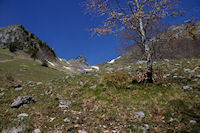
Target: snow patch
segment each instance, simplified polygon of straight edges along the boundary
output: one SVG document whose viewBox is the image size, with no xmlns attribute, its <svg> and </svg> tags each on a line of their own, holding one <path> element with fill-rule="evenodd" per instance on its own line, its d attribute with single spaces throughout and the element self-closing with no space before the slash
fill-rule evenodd
<svg viewBox="0 0 200 133">
<path fill-rule="evenodd" d="M 71 70 L 71 67 L 69 67 L 63 66 L 63 68 L 70 70 Z"/>
<path fill-rule="evenodd" d="M 55 64 L 51 63 L 53 62 L 47 61 L 50 65 L 55 66 Z"/>
<path fill-rule="evenodd" d="M 99 71 L 99 67 L 97 66 L 91 66 L 92 69 L 97 69 L 95 70 Z"/>
<path fill-rule="evenodd" d="M 112 61 L 106 62 L 110 64 L 111 64 L 115 62 L 117 59 L 121 58 L 121 56 L 120 56 L 115 59 L 110 60 Z"/>
<path fill-rule="evenodd" d="M 90 71 L 93 71 L 93 69 L 83 69 L 88 72 Z"/>
</svg>

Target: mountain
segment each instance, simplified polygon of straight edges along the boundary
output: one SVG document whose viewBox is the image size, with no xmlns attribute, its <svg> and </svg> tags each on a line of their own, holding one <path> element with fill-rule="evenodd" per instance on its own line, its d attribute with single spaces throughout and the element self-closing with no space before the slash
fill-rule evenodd
<svg viewBox="0 0 200 133">
<path fill-rule="evenodd" d="M 167 31 L 159 35 L 159 37 L 155 38 L 154 39 L 154 43 L 149 42 L 151 46 L 152 47 L 150 48 L 154 50 L 153 57 L 154 61 L 156 61 L 166 59 L 171 59 L 190 58 L 194 57 L 199 58 L 200 56 L 200 21 L 197 22 L 189 24 L 182 24 L 174 25 L 168 28 Z M 143 52 L 138 45 L 133 45 L 119 58 L 115 60 L 115 63 L 135 63 L 138 61 L 145 60 Z"/>
<path fill-rule="evenodd" d="M 65 60 L 58 57 L 53 49 L 46 43 L 42 41 L 32 33 L 30 32 L 22 26 L 20 25 L 13 25 L 6 27 L 0 28 L 0 48 L 7 49 L 16 55 L 20 56 L 22 55 L 35 60 L 35 59 L 41 61 L 41 64 L 42 62 L 44 66 L 49 66 L 56 69 L 60 71 L 64 71 L 64 72 L 69 74 L 76 73 L 81 73 L 92 70 L 86 59 L 82 56 L 80 56 L 75 59 L 72 58 L 70 61 Z"/>
<path fill-rule="evenodd" d="M 3 27 L 5 28 L 0 28 L 0 48 L 9 48 L 11 52 L 23 51 L 24 52 L 32 58 L 38 59 L 42 61 L 45 60 L 52 61 L 56 61 L 57 57 L 56 54 L 52 48 L 46 43 L 42 41 L 38 38 L 32 33 L 25 29 L 23 26 L 19 25 L 11 25 L 13 26 Z"/>
<path fill-rule="evenodd" d="M 11 26 L 8 33 L 8 27 L 1 29 L 0 47 L 0 133 L 95 133 L 119 133 L 123 132 L 140 133 L 161 133 L 165 132 L 170 133 L 174 132 L 187 133 L 198 133 L 200 130 L 200 58 L 164 60 L 154 62 L 154 84 L 140 84 L 132 82 L 134 78 L 142 77 L 136 73 L 145 71 L 146 65 L 144 64 L 132 63 L 130 55 L 130 61 L 126 59 L 126 54 L 101 65 L 105 68 L 100 71 L 93 71 L 100 69 L 96 66 L 90 66 L 82 55 L 68 61 L 63 58 L 59 58 L 52 49 L 48 45 L 40 46 L 38 38 L 26 39 L 27 35 L 21 26 Z M 43 51 L 43 55 L 38 54 L 37 49 Z M 191 40 L 197 40 L 195 35 Z M 33 52 L 36 48 L 35 57 Z M 31 44 L 35 44 L 33 48 Z M 173 53 L 177 56 L 179 54 Z M 49 67 L 41 66 L 45 65 Z"/>
</svg>

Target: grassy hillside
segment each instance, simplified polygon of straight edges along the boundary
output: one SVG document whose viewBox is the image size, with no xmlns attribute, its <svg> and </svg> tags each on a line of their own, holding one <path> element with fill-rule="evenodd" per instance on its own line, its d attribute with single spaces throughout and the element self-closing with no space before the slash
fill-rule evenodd
<svg viewBox="0 0 200 133">
<path fill-rule="evenodd" d="M 7 75 L 9 75 L 13 77 L 13 78 L 17 80 L 30 81 L 44 81 L 52 79 L 60 78 L 61 77 L 65 75 L 61 72 L 51 68 L 41 66 L 41 63 L 40 63 L 29 58 L 25 58 L 24 56 L 16 56 L 8 51 L 8 49 L 0 49 L 0 74 L 1 78 L 6 78 Z"/>
<path fill-rule="evenodd" d="M 119 66 L 114 66 L 114 64 L 110 64 L 110 66 L 105 66 L 115 68 L 116 72 L 110 73 L 106 73 L 106 70 L 101 72 L 93 72 L 77 76 L 64 77 L 54 80 L 44 81 L 42 85 L 28 86 L 27 82 L 10 82 L 10 85 L 0 84 L 0 108 L 0 131 L 4 129 L 9 129 L 13 127 L 22 127 L 24 131 L 22 132 L 31 132 L 36 129 L 40 129 L 43 132 L 51 131 L 76 132 L 87 131 L 88 133 L 97 132 L 140 132 L 145 131 L 149 128 L 149 132 L 169 132 L 188 132 L 195 133 L 200 131 L 200 65 L 200 59 L 184 59 L 180 60 L 165 61 L 157 62 L 154 66 L 154 75 L 156 82 L 155 84 L 132 84 L 131 79 L 137 69 L 144 69 L 144 65 L 133 65 L 126 64 Z M 27 96 L 25 95 L 32 96 L 36 99 L 36 103 L 31 103 L 24 107 L 16 109 L 11 108 L 10 105 L 18 96 Z M 37 63 L 33 64 L 29 63 L 26 63 L 26 71 L 29 71 L 30 67 L 37 67 L 40 69 L 31 69 L 38 73 L 37 74 L 27 75 L 22 71 L 27 78 L 39 78 L 39 73 L 50 72 L 49 68 L 42 68 Z M 21 84 L 24 89 L 17 91 L 10 86 L 16 84 Z M 65 100 L 68 104 L 64 108 L 59 100 Z M 144 118 L 138 118 L 137 112 L 144 113 Z M 25 113 L 29 115 L 21 118 L 17 116 L 22 113 Z M 183 86 L 190 86 L 192 90 L 184 90 Z M 21 63 L 14 62 L 19 65 L 25 63 L 20 59 Z M 4 66 L 4 70 L 9 69 Z"/>
</svg>

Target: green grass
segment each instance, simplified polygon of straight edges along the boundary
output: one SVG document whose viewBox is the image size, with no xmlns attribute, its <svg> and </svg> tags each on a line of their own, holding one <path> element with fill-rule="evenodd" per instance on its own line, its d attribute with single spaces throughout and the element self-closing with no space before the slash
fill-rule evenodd
<svg viewBox="0 0 200 133">
<path fill-rule="evenodd" d="M 36 81 L 45 81 L 60 78 L 64 76 L 65 75 L 64 73 L 49 67 L 44 67 L 38 62 L 28 58 L 16 57 L 10 53 L 7 49 L 0 49 L 0 73 L 1 76 L 12 75 L 16 80 L 31 81 L 31 80 Z M 2 59 L 3 61 L 2 63 L 1 61 Z"/>
<path fill-rule="evenodd" d="M 115 128 L 121 132 L 138 132 L 140 126 L 144 126 L 144 124 L 148 124 L 150 128 L 150 132 L 189 132 L 193 133 L 200 131 L 200 88 L 200 78 L 194 77 L 200 74 L 200 69 L 199 69 L 193 73 L 185 73 L 182 68 L 188 68 L 192 69 L 200 64 L 200 59 L 184 60 L 186 59 L 177 61 L 175 60 L 168 63 L 158 62 L 154 67 L 154 71 L 157 75 L 170 73 L 170 76 L 165 79 L 157 78 L 157 82 L 154 84 L 132 84 L 128 82 L 124 85 L 124 80 L 120 79 L 121 75 L 118 73 L 114 74 L 115 77 L 110 78 L 109 74 L 101 73 L 88 73 L 84 75 L 72 77 L 67 79 L 59 78 L 55 80 L 49 80 L 57 76 L 48 77 L 44 77 L 45 81 L 39 86 L 29 87 L 25 81 L 16 83 L 22 84 L 24 90 L 16 91 L 9 87 L 14 83 L 10 83 L 10 86 L 0 86 L 0 93 L 4 92 L 5 94 L 0 97 L 0 130 L 10 128 L 19 124 L 25 123 L 27 132 L 30 132 L 37 128 L 44 132 L 60 129 L 64 132 L 76 132 L 79 130 L 85 130 L 89 132 L 102 132 L 106 130 L 113 131 Z M 53 69 L 41 67 L 37 62 L 34 63 L 30 60 L 19 59 L 18 61 L 13 60 L 12 64 L 26 68 L 24 72 L 20 71 L 16 68 L 12 68 L 13 73 L 23 73 L 24 79 L 30 80 L 31 76 L 26 75 L 32 71 L 38 73 L 36 74 L 32 73 L 32 78 L 38 78 L 39 73 L 48 73 L 52 75 L 50 71 L 54 71 Z M 15 109 L 10 108 L 10 104 L 20 95 L 26 95 L 33 96 L 37 101 L 36 103 L 32 103 L 23 108 Z M 59 102 L 56 98 L 66 99 L 72 101 L 72 104 L 67 108 L 59 108 Z M 129 82 L 128 72 L 134 72 L 134 70 L 138 69 L 139 65 L 132 65 L 134 66 L 131 70 L 123 71 L 123 73 Z M 135 113 L 141 111 L 145 113 L 145 118 L 139 119 L 135 118 Z M 16 116 L 21 113 L 27 113 L 29 116 L 20 121 Z M 193 87 L 193 91 L 185 91 L 181 89 L 184 85 L 189 85 Z M 184 76 L 186 79 L 178 80 L 173 78 L 174 74 Z M 198 122 L 193 125 L 188 122 L 193 119 Z M 70 119 L 69 124 L 62 121 L 66 118 Z M 44 93 L 49 90 L 53 92 L 49 95 Z M 0 68 L 8 69 L 9 64 L 4 65 L 6 66 Z M 49 119 L 54 117 L 56 118 L 51 123 Z M 171 73 L 174 68 L 178 68 L 176 72 Z M 97 88 L 90 88 L 96 84 Z M 176 66 L 177 62 L 181 66 Z M 170 122 L 171 117 L 174 121 Z M 190 60 L 190 64 L 186 63 Z M 190 81 L 194 79 L 198 81 Z M 117 86 L 112 84 L 117 83 Z M 80 84 L 81 81 L 84 84 Z"/>
</svg>

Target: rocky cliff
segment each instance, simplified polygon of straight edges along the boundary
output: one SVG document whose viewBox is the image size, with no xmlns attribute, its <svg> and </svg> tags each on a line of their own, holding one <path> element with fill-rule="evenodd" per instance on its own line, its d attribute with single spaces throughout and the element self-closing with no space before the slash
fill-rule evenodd
<svg viewBox="0 0 200 133">
<path fill-rule="evenodd" d="M 9 48 L 11 52 L 15 52 L 22 51 L 26 53 L 32 58 L 41 60 L 41 61 L 45 60 L 52 61 L 56 61 L 57 57 L 53 49 L 46 43 L 42 41 L 38 38 L 32 33 L 25 29 L 23 26 L 19 25 L 11 25 L 13 26 L 3 27 L 5 28 L 0 28 L 0 48 Z"/>
</svg>

